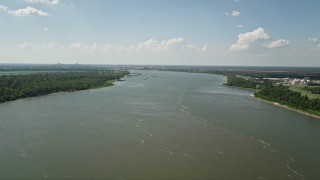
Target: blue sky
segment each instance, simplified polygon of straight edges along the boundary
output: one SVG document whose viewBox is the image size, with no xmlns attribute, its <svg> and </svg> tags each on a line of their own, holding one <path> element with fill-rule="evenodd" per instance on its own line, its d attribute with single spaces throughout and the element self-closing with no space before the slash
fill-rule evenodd
<svg viewBox="0 0 320 180">
<path fill-rule="evenodd" d="M 258 66 L 262 65 L 275 66 L 320 66 L 320 1 L 315 0 L 160 0 L 0 0 L 0 22 L 1 26 L 0 47 L 0 63 L 72 63 L 127 64 L 173 64 L 202 65 L 245 65 Z"/>
</svg>

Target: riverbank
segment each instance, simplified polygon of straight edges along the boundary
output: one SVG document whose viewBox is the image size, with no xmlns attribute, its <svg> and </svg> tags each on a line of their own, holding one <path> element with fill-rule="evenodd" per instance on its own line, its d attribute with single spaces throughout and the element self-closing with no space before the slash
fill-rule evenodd
<svg viewBox="0 0 320 180">
<path fill-rule="evenodd" d="M 297 109 L 289 107 L 289 106 L 281 104 L 277 102 L 274 102 L 270 101 L 254 96 L 254 94 L 251 94 L 250 96 L 260 101 L 270 104 L 283 108 L 297 112 L 305 115 L 320 119 L 320 116 L 315 114 L 312 114 L 312 113 Z"/>
<path fill-rule="evenodd" d="M 255 93 L 253 94 L 250 96 L 252 96 L 259 100 L 284 108 L 309 116 L 320 119 L 320 114 L 318 111 L 314 111 L 311 109 L 301 109 L 299 108 L 300 106 L 296 104 L 295 103 L 296 107 L 292 107 L 276 102 L 267 100 L 260 97 L 255 96 L 254 94 L 257 93 L 258 94 L 261 92 L 257 90 L 259 89 L 248 88 L 246 87 L 242 87 L 242 85 L 248 85 L 249 83 L 241 78 L 227 76 L 228 80 L 227 79 L 228 83 L 223 84 L 228 87 L 243 89 L 252 91 Z M 286 94 L 293 97 L 290 98 L 297 98 L 301 100 L 301 95 L 298 95 L 293 93 L 293 95 L 287 91 L 283 87 L 282 89 L 277 86 L 266 86 L 268 87 L 267 91 L 265 88 L 264 90 L 265 92 L 263 93 L 267 93 L 267 98 L 270 94 L 272 96 L 273 91 L 279 91 L 284 94 L 281 95 L 288 93 Z M 232 78 L 232 86 L 228 85 L 230 80 L 228 79 L 231 78 Z M 307 103 L 307 108 L 309 104 L 310 106 L 310 100 L 308 105 Z M 297 91 L 292 91 L 295 92 Z"/>
<path fill-rule="evenodd" d="M 245 90 L 256 91 L 256 89 L 248 88 L 241 87 L 237 86 L 231 86 L 224 84 L 222 85 L 224 85 L 231 88 L 244 89 Z"/>
<path fill-rule="evenodd" d="M 40 95 L 36 96 L 32 96 L 23 98 L 19 98 L 14 100 L 8 101 L 0 102 L 0 104 L 3 104 L 15 101 L 24 99 L 35 98 L 43 96 L 57 95 L 71 93 L 79 92 L 83 91 L 87 91 L 97 89 L 109 87 L 114 86 L 116 86 L 118 81 L 116 80 L 118 79 L 113 79 L 115 80 L 108 80 L 105 85 L 101 86 L 98 86 L 86 89 L 79 90 L 67 91 L 63 91 L 55 92 L 47 94 Z"/>
<path fill-rule="evenodd" d="M 52 73 L 46 73 L 34 74 L 19 76 L 20 75 L 2 76 L 0 77 L 0 81 L 1 85 L 0 90 L 0 103 L 5 102 L 12 101 L 29 97 L 34 97 L 46 95 L 54 93 L 67 92 L 71 92 L 91 89 L 95 89 L 114 85 L 114 81 L 124 77 L 129 72 L 119 72 L 115 73 L 111 71 L 104 71 L 102 72 L 99 71 L 95 72 L 74 72 Z"/>
</svg>

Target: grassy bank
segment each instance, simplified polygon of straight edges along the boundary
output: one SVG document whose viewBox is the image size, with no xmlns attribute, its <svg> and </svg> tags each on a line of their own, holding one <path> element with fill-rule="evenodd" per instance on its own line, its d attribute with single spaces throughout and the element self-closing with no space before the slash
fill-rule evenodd
<svg viewBox="0 0 320 180">
<path fill-rule="evenodd" d="M 303 95 L 306 95 L 310 98 L 320 98 L 320 95 L 318 94 L 314 94 L 309 91 L 302 89 L 306 86 L 299 86 L 289 85 L 288 88 L 289 86 L 290 90 L 294 91 L 299 92 Z"/>
</svg>

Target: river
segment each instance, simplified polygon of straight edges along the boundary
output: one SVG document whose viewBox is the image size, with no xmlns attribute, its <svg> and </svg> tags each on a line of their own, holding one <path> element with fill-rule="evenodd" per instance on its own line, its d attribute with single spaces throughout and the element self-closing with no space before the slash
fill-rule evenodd
<svg viewBox="0 0 320 180">
<path fill-rule="evenodd" d="M 226 80 L 225 76 L 202 74 L 149 71 L 136 71 L 142 73 L 142 76 L 132 77 L 111 87 L 68 93 L 60 93 L 32 98 L 28 98 L 0 104 L 0 178 L 5 179 L 13 178 L 52 179 L 62 178 L 71 179 L 83 178 L 88 179 L 227 179 L 320 179 L 320 154 L 320 120 L 260 101 L 250 96 L 250 91 L 226 87 L 222 85 Z"/>
</svg>

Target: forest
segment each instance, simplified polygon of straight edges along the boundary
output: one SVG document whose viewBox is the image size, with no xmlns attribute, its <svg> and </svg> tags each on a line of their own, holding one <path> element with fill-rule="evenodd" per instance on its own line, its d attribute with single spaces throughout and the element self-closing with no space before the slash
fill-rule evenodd
<svg viewBox="0 0 320 180">
<path fill-rule="evenodd" d="M 69 92 L 88 89 L 101 87 L 108 86 L 112 86 L 112 80 L 116 80 L 130 73 L 126 71 L 116 71 L 108 70 L 106 71 L 100 71 L 86 72 L 88 71 L 80 72 L 64 72 L 36 73 L 25 75 L 4 75 L 0 76 L 0 102 L 10 101 L 22 98 L 38 96 L 45 95 L 52 93 L 61 92 Z"/>
<path fill-rule="evenodd" d="M 255 91 L 255 96 L 266 100 L 271 101 L 277 102 L 297 109 L 306 110 L 311 110 L 320 113 L 320 99 L 318 98 L 314 98 L 310 99 L 306 96 L 302 96 L 301 93 L 293 91 L 290 90 L 289 87 L 281 85 L 274 85 L 270 83 L 260 87 L 259 91 Z"/>
<path fill-rule="evenodd" d="M 255 88 L 259 87 L 259 83 L 256 82 L 250 79 L 246 79 L 242 77 L 238 76 L 234 74 L 228 74 L 227 77 L 227 83 L 225 85 L 230 86 L 243 87 L 241 88 L 257 89 Z"/>
<path fill-rule="evenodd" d="M 308 96 L 303 96 L 300 92 L 296 92 L 289 89 L 289 87 L 282 85 L 276 85 L 269 81 L 259 83 L 254 81 L 250 79 L 245 79 L 242 77 L 231 74 L 227 76 L 228 79 L 226 85 L 231 86 L 235 86 L 245 88 L 256 89 L 254 96 L 265 100 L 273 102 L 277 102 L 281 104 L 286 105 L 292 108 L 309 112 L 315 114 L 320 115 L 320 98 L 308 98 Z M 319 90 L 319 88 L 313 87 L 311 88 Z"/>
</svg>

